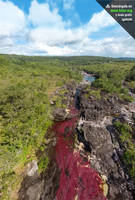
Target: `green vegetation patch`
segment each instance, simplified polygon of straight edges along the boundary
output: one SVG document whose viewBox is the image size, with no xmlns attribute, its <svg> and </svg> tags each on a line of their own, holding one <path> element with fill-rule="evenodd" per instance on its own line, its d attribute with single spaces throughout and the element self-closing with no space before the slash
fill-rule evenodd
<svg viewBox="0 0 135 200">
<path fill-rule="evenodd" d="M 94 64 L 96 63 L 86 66 L 81 66 L 80 69 L 82 69 L 89 73 L 94 74 L 96 78 L 97 79 L 93 82 L 92 83 L 92 87 L 95 88 L 101 89 L 101 92 L 105 92 L 108 95 L 117 95 L 119 99 L 123 100 L 127 102 L 132 102 L 133 100 L 132 96 L 129 93 L 129 88 L 130 90 L 129 84 L 128 86 L 129 81 L 127 78 L 128 74 L 130 71 L 134 63 L 135 62 L 129 62 L 125 61 L 121 62 L 117 61 L 113 62 L 112 61 L 110 62 L 105 62 Z M 127 84 L 124 83 L 128 82 L 127 83 Z"/>
<path fill-rule="evenodd" d="M 131 176 L 135 181 L 135 145 L 133 141 L 132 135 L 132 131 L 133 131 L 131 127 L 131 126 L 127 125 L 129 124 L 122 123 L 118 121 L 114 123 L 115 128 L 120 132 L 120 137 L 121 141 L 124 145 L 126 149 L 124 155 L 124 160 L 129 169 L 129 172 Z"/>
</svg>

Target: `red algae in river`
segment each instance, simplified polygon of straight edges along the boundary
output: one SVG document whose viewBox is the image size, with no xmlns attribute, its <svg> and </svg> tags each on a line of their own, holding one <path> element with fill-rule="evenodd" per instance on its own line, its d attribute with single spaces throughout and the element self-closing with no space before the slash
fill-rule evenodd
<svg viewBox="0 0 135 200">
<path fill-rule="evenodd" d="M 103 194 L 103 190 L 101 189 L 102 181 L 101 179 L 95 170 L 90 167 L 90 163 L 88 162 L 84 162 L 79 152 L 74 153 L 73 150 L 73 142 L 72 137 L 71 137 L 75 130 L 75 128 L 77 121 L 77 117 L 72 118 L 74 119 L 69 119 L 64 121 L 55 123 L 54 127 L 53 125 L 53 130 L 55 131 L 57 140 L 56 149 L 56 160 L 59 168 L 61 172 L 60 175 L 60 179 L 59 188 L 56 195 L 56 200 L 76 200 L 74 199 L 81 200 L 106 200 L 106 199 Z M 76 110 L 75 109 L 71 109 L 71 114 L 75 114 Z"/>
</svg>

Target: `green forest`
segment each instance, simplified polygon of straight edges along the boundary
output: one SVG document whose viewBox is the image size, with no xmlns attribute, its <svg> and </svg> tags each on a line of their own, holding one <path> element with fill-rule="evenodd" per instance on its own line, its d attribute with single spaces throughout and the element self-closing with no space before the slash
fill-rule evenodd
<svg viewBox="0 0 135 200">
<path fill-rule="evenodd" d="M 135 91 L 135 61 L 129 61 L 111 58 L 97 57 L 37 57 L 9 55 L 0 55 L 0 200 L 16 199 L 14 192 L 18 190 L 21 182 L 23 178 L 22 174 L 27 163 L 34 159 L 38 160 L 39 168 L 39 173 L 46 169 L 49 159 L 47 156 L 42 158 L 37 156 L 37 152 L 45 149 L 45 139 L 47 131 L 53 124 L 52 110 L 56 107 L 63 107 L 62 99 L 64 98 L 64 92 L 61 88 L 67 83 L 74 81 L 78 83 L 82 81 L 82 71 L 88 72 L 95 75 L 96 79 L 89 88 L 89 94 L 92 94 L 99 99 L 104 92 L 108 96 L 115 95 L 123 102 L 127 103 L 133 101 L 133 98 L 128 91 Z M 121 125 L 120 123 L 116 123 L 115 125 L 121 135 L 121 139 L 124 143 L 128 136 L 127 149 L 125 153 L 125 161 L 129 165 L 131 176 L 135 177 L 135 161 L 130 158 L 135 157 L 135 147 L 132 135 L 132 128 L 125 125 Z M 56 102 L 54 106 L 51 105 L 51 100 L 55 99 Z M 56 95 L 57 89 L 61 95 Z"/>
</svg>

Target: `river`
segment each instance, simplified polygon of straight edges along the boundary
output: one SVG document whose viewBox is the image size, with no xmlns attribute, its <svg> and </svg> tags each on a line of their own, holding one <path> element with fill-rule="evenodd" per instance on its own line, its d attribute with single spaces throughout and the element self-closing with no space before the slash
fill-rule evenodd
<svg viewBox="0 0 135 200">
<path fill-rule="evenodd" d="M 97 172 L 93 169 L 91 168 L 89 160 L 85 158 L 81 155 L 81 151 L 80 151 L 74 147 L 76 130 L 77 122 L 79 118 L 79 114 L 78 107 L 75 105 L 79 105 L 79 101 L 78 97 L 79 93 L 79 89 L 77 89 L 75 98 L 75 102 L 74 104 L 70 109 L 70 113 L 73 114 L 77 114 L 78 112 L 78 117 L 74 117 L 61 122 L 56 122 L 53 127 L 53 131 L 55 132 L 57 141 L 56 144 L 56 160 L 58 167 L 60 171 L 60 177 L 59 186 L 58 190 L 56 194 L 55 200 L 105 200 L 105 197 L 103 195 L 103 191 L 101 187 L 102 183 L 102 181 L 100 177 Z M 85 74 L 85 79 L 89 82 L 91 82 L 95 80 L 95 78 L 91 76 L 86 76 Z"/>
</svg>

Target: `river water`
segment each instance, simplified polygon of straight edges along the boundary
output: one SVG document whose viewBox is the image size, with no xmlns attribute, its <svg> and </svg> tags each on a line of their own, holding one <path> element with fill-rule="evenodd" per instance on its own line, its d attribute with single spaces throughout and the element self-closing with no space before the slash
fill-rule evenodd
<svg viewBox="0 0 135 200">
<path fill-rule="evenodd" d="M 85 77 L 84 75 L 84 80 L 90 82 L 90 83 L 94 81 L 95 81 L 95 77 L 93 76 L 86 75 Z"/>
<path fill-rule="evenodd" d="M 96 78 L 95 79 L 94 75 L 90 74 L 88 74 L 84 72 L 82 75 L 83 75 L 83 82 L 86 83 L 90 83 L 94 82 Z"/>
</svg>

